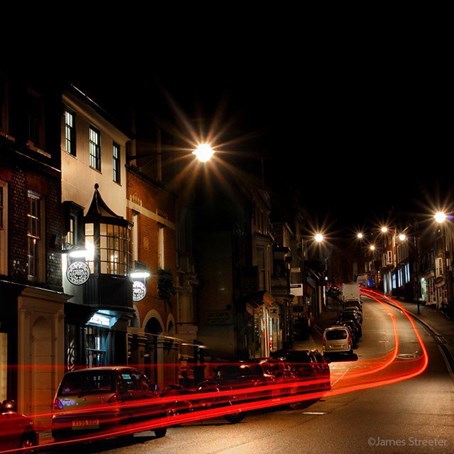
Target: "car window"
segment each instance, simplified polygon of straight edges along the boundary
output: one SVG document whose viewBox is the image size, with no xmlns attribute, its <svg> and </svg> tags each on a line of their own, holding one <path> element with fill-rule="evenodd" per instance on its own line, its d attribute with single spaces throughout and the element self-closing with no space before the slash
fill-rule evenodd
<svg viewBox="0 0 454 454">
<path fill-rule="evenodd" d="M 340 330 L 335 329 L 337 330 L 331 330 L 326 332 L 325 336 L 327 340 L 337 340 L 346 339 L 347 337 L 347 331 L 343 329 L 338 329 Z"/>
<path fill-rule="evenodd" d="M 84 393 L 90 393 L 98 391 L 101 392 L 115 392 L 115 385 L 112 376 L 109 372 L 100 372 L 90 371 L 83 373 L 70 373 L 65 375 L 62 381 L 59 394 L 62 395 L 72 395 Z"/>
<path fill-rule="evenodd" d="M 286 357 L 287 361 L 292 362 L 306 363 L 310 363 L 311 362 L 311 358 L 309 353 L 304 351 L 305 352 L 289 352 Z"/>
<path fill-rule="evenodd" d="M 135 379 L 134 378 L 132 373 L 128 372 L 120 372 L 118 377 L 119 385 L 119 389 L 123 392 L 133 391 L 138 389 L 138 385 Z"/>
</svg>

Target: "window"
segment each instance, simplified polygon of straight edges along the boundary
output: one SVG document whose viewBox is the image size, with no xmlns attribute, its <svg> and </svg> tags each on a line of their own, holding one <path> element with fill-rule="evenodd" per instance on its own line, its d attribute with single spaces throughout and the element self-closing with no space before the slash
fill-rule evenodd
<svg viewBox="0 0 454 454">
<path fill-rule="evenodd" d="M 388 250 L 387 252 L 386 250 L 386 264 L 388 265 L 392 265 L 393 263 L 392 255 L 392 251 Z"/>
<path fill-rule="evenodd" d="M 7 246 L 8 242 L 7 229 L 8 225 L 7 210 L 8 203 L 7 190 L 7 183 L 1 180 L 0 181 L 0 274 L 7 275 L 7 261 L 8 255 Z"/>
<path fill-rule="evenodd" d="M 120 164 L 120 147 L 117 143 L 113 143 L 113 163 L 112 161 L 113 169 L 113 181 L 117 183 L 120 183 L 120 177 L 121 173 Z"/>
<path fill-rule="evenodd" d="M 0 132 L 8 133 L 8 109 L 7 111 L 8 106 L 7 89 L 6 77 L 0 74 Z"/>
<path fill-rule="evenodd" d="M 76 245 L 76 237 L 77 239 L 76 231 L 76 227 L 77 225 L 75 216 L 71 215 L 70 214 L 69 221 L 69 229 L 67 233 L 66 241 L 67 245 L 72 246 Z"/>
<path fill-rule="evenodd" d="M 139 213 L 135 212 L 133 212 L 132 217 L 132 224 L 133 222 L 132 231 L 132 261 L 135 262 L 139 260 L 139 249 L 138 245 L 139 237 Z"/>
<path fill-rule="evenodd" d="M 101 160 L 100 137 L 100 132 L 91 126 L 89 129 L 89 163 L 90 167 L 99 171 L 101 170 Z"/>
<path fill-rule="evenodd" d="M 44 106 L 42 97 L 30 89 L 28 93 L 27 106 L 28 132 L 28 138 L 32 145 L 40 148 L 44 148 Z"/>
<path fill-rule="evenodd" d="M 265 248 L 261 247 L 257 247 L 257 258 L 258 280 L 258 289 L 261 290 L 266 290 L 266 278 L 265 257 Z"/>
<path fill-rule="evenodd" d="M 41 272 L 43 254 L 42 249 L 42 227 L 41 204 L 41 200 L 39 196 L 31 191 L 29 191 L 28 194 L 28 242 L 28 278 L 32 280 L 39 280 L 42 276 L 42 270 Z"/>
<path fill-rule="evenodd" d="M 65 147 L 67 152 L 72 155 L 76 157 L 76 145 L 75 122 L 75 115 L 67 110 L 66 109 L 65 114 Z"/>
<path fill-rule="evenodd" d="M 159 225 L 158 230 L 158 267 L 162 269 L 165 269 L 165 238 L 164 231 L 165 227 L 163 225 Z"/>
<path fill-rule="evenodd" d="M 441 257 L 437 257 L 435 260 L 435 276 L 438 277 L 442 276 L 444 271 L 443 270 L 443 258 Z"/>
<path fill-rule="evenodd" d="M 127 275 L 129 271 L 129 228 L 117 225 L 101 223 L 99 226 L 99 272 L 102 274 Z M 91 273 L 95 273 L 95 248 L 98 249 L 98 243 L 95 239 L 95 225 L 88 222 L 85 226 L 85 245 L 88 252 L 86 260 L 90 268 Z"/>
</svg>

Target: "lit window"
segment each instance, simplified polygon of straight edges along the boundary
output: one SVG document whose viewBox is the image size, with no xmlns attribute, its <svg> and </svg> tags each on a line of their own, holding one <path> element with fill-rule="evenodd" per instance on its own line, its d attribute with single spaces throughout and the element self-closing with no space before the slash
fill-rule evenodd
<svg viewBox="0 0 454 454">
<path fill-rule="evenodd" d="M 75 122 L 75 118 L 74 114 L 68 111 L 65 111 L 65 143 L 66 151 L 70 154 L 74 156 L 76 155 L 76 145 Z"/>
<path fill-rule="evenodd" d="M 89 129 L 89 163 L 90 167 L 99 171 L 101 170 L 101 159 L 100 136 L 100 132 L 91 126 Z"/>
</svg>

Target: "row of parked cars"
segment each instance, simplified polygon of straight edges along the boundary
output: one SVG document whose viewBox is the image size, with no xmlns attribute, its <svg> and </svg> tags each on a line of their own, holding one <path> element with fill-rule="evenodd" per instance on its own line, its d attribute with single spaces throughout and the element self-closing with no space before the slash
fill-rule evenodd
<svg viewBox="0 0 454 454">
<path fill-rule="evenodd" d="M 53 405 L 52 434 L 56 441 L 69 439 L 82 435 L 92 434 L 109 429 L 109 436 L 125 434 L 124 430 L 132 426 L 141 431 L 147 429 L 147 423 L 159 438 L 166 434 L 167 428 L 183 420 L 174 417 L 189 413 L 194 417 L 196 411 L 204 411 L 204 417 L 209 417 L 211 408 L 213 416 L 223 415 L 230 422 L 238 422 L 244 418 L 246 412 L 240 407 L 247 408 L 247 403 L 298 395 L 302 393 L 326 391 L 330 389 L 330 371 L 328 363 L 318 350 L 295 350 L 279 353 L 272 358 L 218 364 L 213 376 L 194 388 L 187 388 L 177 385 L 169 386 L 160 392 L 141 371 L 130 367 L 107 367 L 83 369 L 66 373 L 56 393 Z"/>
<path fill-rule="evenodd" d="M 362 302 L 358 299 L 353 300 L 348 300 L 343 303 L 343 309 L 335 325 L 330 326 L 324 330 L 322 342 L 322 348 L 325 356 L 338 353 L 343 353 L 352 354 L 354 349 L 357 347 L 359 340 L 362 336 Z"/>
</svg>

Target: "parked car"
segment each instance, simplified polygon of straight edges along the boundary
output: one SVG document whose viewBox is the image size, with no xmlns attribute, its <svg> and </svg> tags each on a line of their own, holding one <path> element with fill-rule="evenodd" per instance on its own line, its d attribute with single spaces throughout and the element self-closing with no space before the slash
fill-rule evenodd
<svg viewBox="0 0 454 454">
<path fill-rule="evenodd" d="M 128 424 L 143 422 L 166 415 L 166 409 L 160 404 L 154 403 L 159 396 L 157 389 L 140 370 L 129 367 L 99 367 L 88 368 L 66 373 L 61 382 L 56 393 L 53 404 L 52 427 L 52 435 L 57 441 L 103 430 L 112 430 L 116 428 L 124 428 Z M 166 427 L 154 429 L 156 436 L 161 437 L 166 434 Z"/>
<path fill-rule="evenodd" d="M 280 367 L 278 360 L 266 359 L 249 360 L 232 363 L 224 363 L 217 366 L 215 373 L 211 378 L 204 381 L 195 389 L 191 389 L 173 386 L 163 394 L 167 396 L 172 395 L 178 396 L 174 403 L 175 407 L 168 410 L 168 415 L 176 415 L 185 412 L 227 407 L 241 403 L 279 397 L 284 391 L 280 389 L 269 389 L 264 386 L 271 385 L 285 382 L 286 378 L 275 371 Z M 227 411 L 223 417 L 230 422 L 235 423 L 240 421 L 245 417 L 245 413 L 241 411 L 231 413 Z M 217 393 L 222 392 L 221 396 L 217 397 L 212 395 L 206 399 L 200 399 L 200 393 Z M 223 414 L 217 410 L 216 415 Z"/>
<path fill-rule="evenodd" d="M 15 402 L 11 400 L 4 400 L 0 406 L 1 413 L 0 416 L 0 451 L 24 448 L 21 452 L 32 452 L 34 451 L 33 447 L 38 445 L 38 435 L 34 427 L 33 421 L 29 417 L 17 412 Z"/>
<path fill-rule="evenodd" d="M 339 353 L 344 353 L 353 354 L 353 341 L 350 329 L 348 327 L 341 325 L 337 325 L 335 326 L 329 327 L 324 330 L 322 342 L 324 354 Z"/>
<path fill-rule="evenodd" d="M 318 383 L 311 385 L 310 390 L 323 390 L 330 389 L 330 369 L 327 360 L 323 357 L 322 353 L 315 349 L 306 349 L 302 350 L 289 350 L 283 355 L 283 359 L 291 368 L 299 379 L 314 381 L 315 379 Z"/>
</svg>

